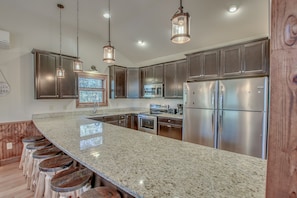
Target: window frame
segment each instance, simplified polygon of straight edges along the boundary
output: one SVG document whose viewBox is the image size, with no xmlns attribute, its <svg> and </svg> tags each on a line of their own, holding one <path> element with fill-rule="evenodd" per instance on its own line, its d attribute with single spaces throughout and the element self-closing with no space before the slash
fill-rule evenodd
<svg viewBox="0 0 297 198">
<path fill-rule="evenodd" d="M 99 106 L 108 106 L 108 75 L 100 73 L 90 72 L 78 72 L 77 79 L 78 97 L 76 100 L 76 107 L 79 108 L 87 108 L 95 106 L 93 102 L 85 103 L 81 103 L 80 100 L 80 90 L 101 91 L 102 91 L 103 95 L 102 98 L 103 96 L 102 102 L 99 102 Z M 102 84 L 102 88 L 80 88 L 79 85 L 79 79 L 80 77 L 85 78 L 98 79 L 103 80 Z"/>
</svg>

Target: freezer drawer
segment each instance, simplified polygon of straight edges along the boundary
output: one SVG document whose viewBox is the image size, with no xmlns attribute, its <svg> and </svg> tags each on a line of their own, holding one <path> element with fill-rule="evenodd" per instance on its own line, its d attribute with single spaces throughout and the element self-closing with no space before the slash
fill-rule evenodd
<svg viewBox="0 0 297 198">
<path fill-rule="evenodd" d="M 266 112 L 258 112 L 236 111 L 219 111 L 218 116 L 218 148 L 221 149 L 234 152 L 262 158 L 265 159 L 266 157 L 266 143 L 267 123 Z"/>
<path fill-rule="evenodd" d="M 212 110 L 204 109 L 198 109 L 186 108 L 184 112 L 183 123 L 183 141 L 194 143 L 211 147 L 216 147 L 216 130 L 217 126 L 216 117 L 216 111 Z"/>
</svg>

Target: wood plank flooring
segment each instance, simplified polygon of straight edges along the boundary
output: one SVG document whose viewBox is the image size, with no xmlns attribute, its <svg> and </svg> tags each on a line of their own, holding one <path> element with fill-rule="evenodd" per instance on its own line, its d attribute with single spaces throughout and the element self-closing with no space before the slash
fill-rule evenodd
<svg viewBox="0 0 297 198">
<path fill-rule="evenodd" d="M 13 163 L 8 165 L 2 166 L 0 166 L 0 198 L 30 198 L 34 197 L 34 193 L 31 191 L 26 189 L 26 181 L 23 175 L 22 176 L 22 172 L 23 171 L 18 168 L 19 163 Z"/>
</svg>

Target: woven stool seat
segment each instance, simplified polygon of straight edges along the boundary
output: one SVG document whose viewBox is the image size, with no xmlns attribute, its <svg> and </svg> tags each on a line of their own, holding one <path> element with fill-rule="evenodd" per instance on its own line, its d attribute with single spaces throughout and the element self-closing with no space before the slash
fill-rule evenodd
<svg viewBox="0 0 297 198">
<path fill-rule="evenodd" d="M 50 146 L 52 147 L 47 147 L 40 150 L 35 151 L 33 154 L 33 158 L 40 159 L 42 159 L 52 157 L 56 155 L 57 155 L 62 152 L 61 150 L 54 146 Z"/>
<path fill-rule="evenodd" d="M 49 146 L 52 145 L 50 141 L 49 143 L 49 141 L 45 139 L 43 140 L 28 144 L 26 147 L 26 149 L 33 150 L 39 150 Z"/>
<path fill-rule="evenodd" d="M 81 198 L 121 198 L 121 197 L 120 193 L 116 190 L 112 188 L 103 186 L 105 187 L 97 187 L 89 190 L 83 193 L 82 192 Z"/>
<path fill-rule="evenodd" d="M 70 157 L 66 155 L 61 155 L 48 159 L 45 160 L 40 163 L 39 166 L 40 171 L 47 172 L 55 172 L 59 171 L 68 167 L 73 163 L 73 159 Z"/>
<path fill-rule="evenodd" d="M 22 139 L 22 142 L 24 143 L 27 142 L 25 143 L 30 143 L 44 139 L 46 138 L 43 136 L 28 136 L 30 137 L 26 137 Z"/>
<path fill-rule="evenodd" d="M 75 191 L 85 186 L 90 180 L 93 174 L 93 172 L 86 168 L 77 170 L 77 168 L 70 168 L 70 169 L 63 171 L 57 174 L 52 178 L 51 183 L 51 189 L 57 192 L 66 192 Z"/>
</svg>

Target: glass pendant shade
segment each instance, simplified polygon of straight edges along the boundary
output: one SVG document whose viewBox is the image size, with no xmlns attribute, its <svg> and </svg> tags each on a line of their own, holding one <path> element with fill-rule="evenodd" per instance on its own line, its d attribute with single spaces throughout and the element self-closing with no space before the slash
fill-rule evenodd
<svg viewBox="0 0 297 198">
<path fill-rule="evenodd" d="M 56 77 L 59 78 L 64 78 L 65 76 L 65 71 L 62 67 L 58 67 L 57 69 L 56 67 Z"/>
<path fill-rule="evenodd" d="M 113 46 L 109 45 L 105 46 L 103 48 L 104 53 L 103 56 L 103 61 L 106 63 L 114 63 L 115 61 L 115 50 Z"/>
<path fill-rule="evenodd" d="M 83 71 L 83 62 L 78 59 L 74 61 L 73 62 L 73 71 L 75 72 L 79 72 Z"/>
<path fill-rule="evenodd" d="M 187 13 L 186 13 L 180 12 L 182 13 L 177 13 L 173 16 L 171 20 L 172 26 L 172 35 L 171 40 L 173 43 L 182 44 L 187 42 L 190 41 L 190 15 Z"/>
</svg>

